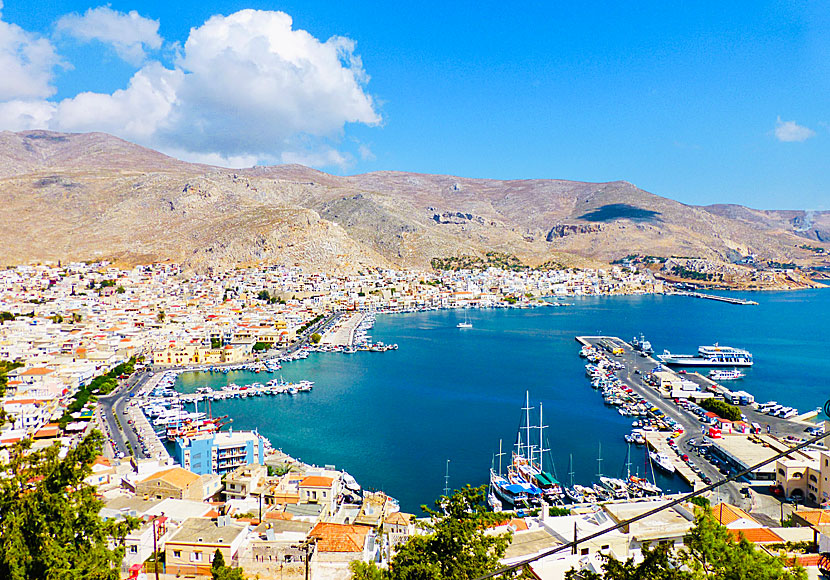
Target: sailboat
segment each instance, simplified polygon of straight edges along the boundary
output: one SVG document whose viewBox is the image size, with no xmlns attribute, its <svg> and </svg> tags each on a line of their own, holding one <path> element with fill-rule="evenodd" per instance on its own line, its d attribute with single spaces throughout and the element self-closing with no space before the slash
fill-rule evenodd
<svg viewBox="0 0 830 580">
<path fill-rule="evenodd" d="M 457 328 L 468 329 L 466 328 L 471 328 L 474 326 L 469 321 L 466 309 L 465 310 L 465 319 L 464 321 L 457 324 Z"/>
<path fill-rule="evenodd" d="M 506 503 L 513 505 L 539 505 L 543 498 L 553 502 L 561 499 L 562 487 L 553 475 L 543 469 L 543 455 L 546 450 L 543 445 L 544 439 L 541 404 L 540 408 L 540 421 L 538 426 L 531 425 L 530 416 L 529 393 L 526 393 L 526 404 L 523 410 L 523 420 L 518 432 L 516 445 L 505 475 L 501 475 L 501 461 L 498 474 L 491 467 L 491 488 Z M 539 445 L 531 443 L 531 432 L 539 430 Z"/>
</svg>

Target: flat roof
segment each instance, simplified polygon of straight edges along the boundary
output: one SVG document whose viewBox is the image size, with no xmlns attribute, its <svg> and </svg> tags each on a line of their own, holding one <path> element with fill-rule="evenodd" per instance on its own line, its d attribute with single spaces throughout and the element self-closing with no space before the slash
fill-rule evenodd
<svg viewBox="0 0 830 580">
<path fill-rule="evenodd" d="M 740 463 L 747 467 L 769 459 L 781 451 L 790 448 L 786 443 L 766 434 L 752 437 L 744 435 L 724 434 L 722 438 L 712 440 L 712 444 Z M 796 460 L 813 461 L 814 457 L 802 451 L 795 451 L 789 457 Z M 774 464 L 769 464 L 757 470 L 764 472 L 774 472 L 775 468 Z"/>
</svg>

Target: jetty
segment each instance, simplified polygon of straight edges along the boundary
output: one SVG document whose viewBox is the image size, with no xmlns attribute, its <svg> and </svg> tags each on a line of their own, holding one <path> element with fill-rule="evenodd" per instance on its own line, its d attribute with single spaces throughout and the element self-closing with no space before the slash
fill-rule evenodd
<svg viewBox="0 0 830 580">
<path fill-rule="evenodd" d="M 705 485 L 703 481 L 695 473 L 687 463 L 681 460 L 675 460 L 676 455 L 667 442 L 672 436 L 672 434 L 663 432 L 648 432 L 646 439 L 648 447 L 671 458 L 676 471 L 674 472 L 695 490 Z"/>
<path fill-rule="evenodd" d="M 758 302 L 750 300 L 714 295 L 688 291 L 676 291 L 670 293 L 670 295 L 685 296 L 713 300 L 738 305 L 758 305 Z"/>
</svg>

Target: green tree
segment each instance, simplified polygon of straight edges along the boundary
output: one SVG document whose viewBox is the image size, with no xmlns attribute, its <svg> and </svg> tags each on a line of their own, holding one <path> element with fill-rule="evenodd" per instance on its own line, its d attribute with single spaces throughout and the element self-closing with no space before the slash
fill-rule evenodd
<svg viewBox="0 0 830 580">
<path fill-rule="evenodd" d="M 94 431 L 68 452 L 63 460 L 59 456 L 60 446 L 55 445 L 40 451 L 30 452 L 31 440 L 25 440 L 12 448 L 9 461 L 0 468 L 7 476 L 0 480 L 0 578 L 15 580 L 71 578 L 75 579 L 114 580 L 119 578 L 119 570 L 124 550 L 123 546 L 109 548 L 108 539 L 113 538 L 118 545 L 127 533 L 138 524 L 134 518 L 104 520 L 98 515 L 103 504 L 96 496 L 96 489 L 83 481 L 91 473 L 92 462 L 101 452 L 103 438 L 99 431 Z"/>
<path fill-rule="evenodd" d="M 468 485 L 448 498 L 444 496 L 435 503 L 436 509 L 422 508 L 432 519 L 423 525 L 424 533 L 413 536 L 400 547 L 392 559 L 388 569 L 382 570 L 374 564 L 356 564 L 351 567 L 353 580 L 469 580 L 500 568 L 499 559 L 503 557 L 512 537 L 510 533 L 491 535 L 486 533 L 487 527 L 504 521 L 505 515 L 490 513 L 484 504 L 486 487 L 473 488 Z"/>
<path fill-rule="evenodd" d="M 318 344 L 322 338 L 321 334 L 317 333 L 313 333 L 310 338 L 311 342 L 314 344 Z"/>
<path fill-rule="evenodd" d="M 166 317 L 165 311 L 161 310 L 157 313 L 156 319 L 159 323 L 163 323 Z"/>
<path fill-rule="evenodd" d="M 218 547 L 215 552 L 211 568 L 211 572 L 213 580 L 244 580 L 243 572 L 241 568 L 232 568 L 225 565 L 224 557 Z"/>
<path fill-rule="evenodd" d="M 650 549 L 647 545 L 643 550 L 643 560 L 636 564 L 632 558 L 622 562 L 610 556 L 604 556 L 603 574 L 586 571 L 571 570 L 566 575 L 566 580 L 637 580 L 641 579 L 658 580 L 807 580 L 806 571 L 799 566 L 788 567 L 782 558 L 769 555 L 754 546 L 743 537 L 738 541 L 733 540 L 726 528 L 718 523 L 708 507 L 698 511 L 694 526 L 685 539 L 685 547 L 674 554 L 670 546 L 665 545 Z"/>
</svg>

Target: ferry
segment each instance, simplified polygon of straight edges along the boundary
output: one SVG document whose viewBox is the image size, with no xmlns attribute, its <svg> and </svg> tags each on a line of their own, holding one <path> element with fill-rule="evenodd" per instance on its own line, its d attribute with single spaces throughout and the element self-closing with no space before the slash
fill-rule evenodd
<svg viewBox="0 0 830 580">
<path fill-rule="evenodd" d="M 717 344 L 710 346 L 699 346 L 697 355 L 673 354 L 667 350 L 657 357 L 663 364 L 674 366 L 729 367 L 748 367 L 753 365 L 753 355 L 744 349 L 726 346 L 721 346 Z"/>
<path fill-rule="evenodd" d="M 708 374 L 709 378 L 715 381 L 731 380 L 735 380 L 740 379 L 745 377 L 744 373 L 737 369 L 733 369 L 731 370 L 711 370 Z"/>
</svg>

